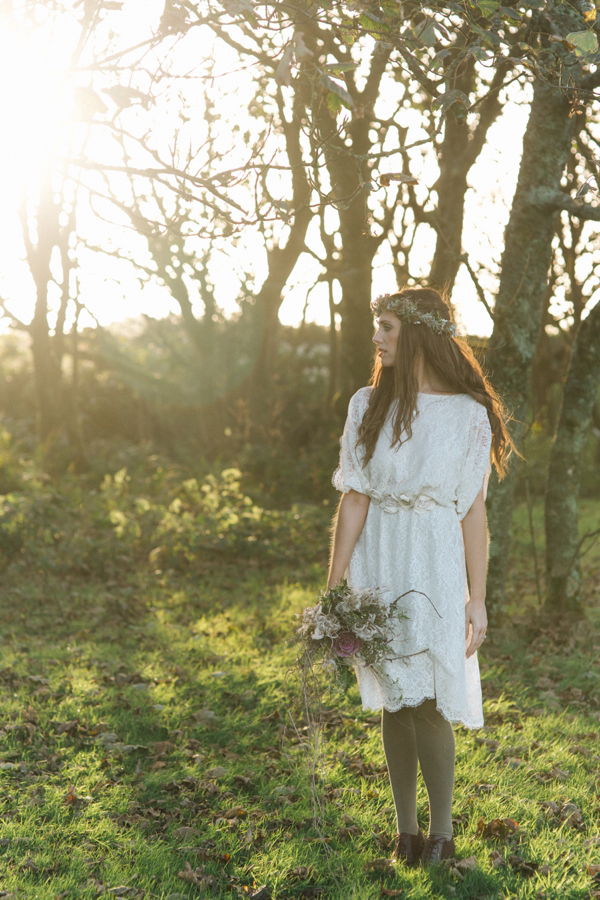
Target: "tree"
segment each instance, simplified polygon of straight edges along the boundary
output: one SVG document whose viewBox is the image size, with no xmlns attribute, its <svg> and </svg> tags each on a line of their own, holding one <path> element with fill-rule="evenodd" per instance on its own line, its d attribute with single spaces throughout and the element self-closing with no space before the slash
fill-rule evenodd
<svg viewBox="0 0 600 900">
<path fill-rule="evenodd" d="M 577 502 L 581 472 L 581 461 L 600 382 L 600 303 L 596 303 L 582 323 L 573 350 L 571 363 L 564 388 L 560 415 L 549 466 L 545 508 L 547 593 L 546 604 L 550 610 L 559 611 L 577 607 L 581 591 L 581 569 L 578 558 L 581 545 L 579 535 Z"/>
</svg>

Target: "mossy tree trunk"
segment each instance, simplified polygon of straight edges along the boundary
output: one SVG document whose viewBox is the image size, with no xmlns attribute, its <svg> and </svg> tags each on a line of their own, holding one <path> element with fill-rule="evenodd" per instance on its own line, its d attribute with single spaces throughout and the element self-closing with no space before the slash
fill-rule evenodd
<svg viewBox="0 0 600 900">
<path fill-rule="evenodd" d="M 569 101 L 558 88 L 544 82 L 536 82 L 527 129 L 524 137 L 523 152 L 517 185 L 509 220 L 505 233 L 505 247 L 502 258 L 500 287 L 494 310 L 494 329 L 488 345 L 487 362 L 496 386 L 515 417 L 515 439 L 519 443 L 526 412 L 526 405 L 531 367 L 541 326 L 553 238 L 556 230 L 558 212 L 547 204 L 548 192 L 559 192 L 563 172 L 567 161 L 573 129 L 573 121 Z M 492 478 L 488 503 L 488 512 L 491 537 L 488 583 L 488 606 L 492 619 L 501 618 L 505 603 L 505 583 L 514 495 L 514 470 L 501 482 Z"/>
<path fill-rule="evenodd" d="M 578 607 L 582 583 L 579 560 L 578 503 L 582 456 L 591 421 L 600 378 L 600 303 L 597 303 L 580 327 L 564 389 L 560 416 L 551 455 L 545 501 L 546 565 L 546 607 L 557 612 Z"/>
</svg>

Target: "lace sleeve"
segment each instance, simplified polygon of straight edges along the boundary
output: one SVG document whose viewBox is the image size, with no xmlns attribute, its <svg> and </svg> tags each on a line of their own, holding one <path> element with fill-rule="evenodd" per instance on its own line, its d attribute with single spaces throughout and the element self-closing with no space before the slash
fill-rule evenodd
<svg viewBox="0 0 600 900">
<path fill-rule="evenodd" d="M 333 475 L 332 481 L 336 490 L 346 493 L 352 490 L 362 493 L 367 493 L 368 482 L 361 464 L 362 455 L 360 451 L 361 447 L 357 453 L 356 445 L 358 437 L 358 430 L 367 407 L 369 395 L 368 390 L 363 388 L 351 398 L 344 430 L 340 442 L 340 457 L 339 464 Z"/>
<path fill-rule="evenodd" d="M 457 493 L 457 511 L 460 521 L 467 514 L 479 492 L 483 489 L 485 499 L 490 470 L 491 429 L 486 408 L 482 404 L 477 404 L 472 414 L 469 429 L 468 447 L 465 459 L 463 463 Z"/>
</svg>

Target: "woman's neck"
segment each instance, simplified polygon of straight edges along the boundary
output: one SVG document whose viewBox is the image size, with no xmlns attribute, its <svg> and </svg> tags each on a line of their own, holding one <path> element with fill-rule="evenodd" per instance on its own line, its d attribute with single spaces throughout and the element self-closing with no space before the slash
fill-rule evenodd
<svg viewBox="0 0 600 900">
<path fill-rule="evenodd" d="M 450 386 L 438 377 L 436 373 L 427 365 L 422 355 L 419 355 L 415 362 L 414 372 L 417 379 L 418 391 L 422 393 L 451 393 Z"/>
</svg>

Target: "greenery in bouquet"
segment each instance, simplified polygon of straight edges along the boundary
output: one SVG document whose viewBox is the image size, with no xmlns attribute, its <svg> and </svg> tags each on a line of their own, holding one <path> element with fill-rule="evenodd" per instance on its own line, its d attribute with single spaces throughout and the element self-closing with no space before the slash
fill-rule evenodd
<svg viewBox="0 0 600 900">
<path fill-rule="evenodd" d="M 303 647 L 299 662 L 302 672 L 314 671 L 315 664 L 320 662 L 323 668 L 337 686 L 346 689 L 354 682 L 352 666 L 369 667 L 378 678 L 383 677 L 382 663 L 390 657 L 390 643 L 394 634 L 394 623 L 405 617 L 397 610 L 398 598 L 391 603 L 386 603 L 379 589 L 352 589 L 344 578 L 338 585 L 319 595 L 319 601 L 315 606 L 304 609 L 298 635 Z"/>
</svg>

